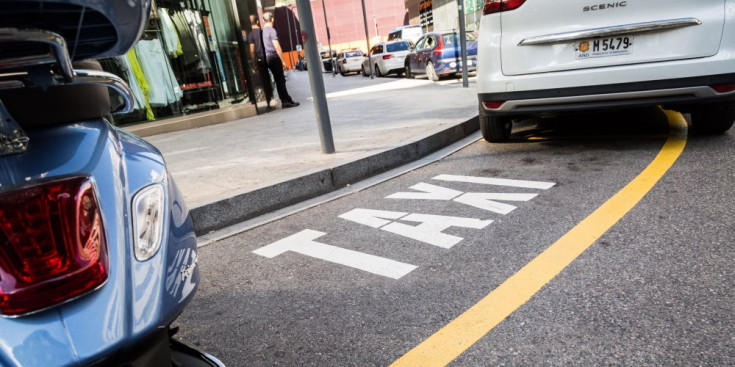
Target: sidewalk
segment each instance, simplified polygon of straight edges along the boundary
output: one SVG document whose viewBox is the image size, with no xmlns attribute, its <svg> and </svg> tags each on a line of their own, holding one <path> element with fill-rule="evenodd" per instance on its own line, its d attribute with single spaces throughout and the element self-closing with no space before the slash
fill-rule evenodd
<svg viewBox="0 0 735 367">
<path fill-rule="evenodd" d="M 477 129 L 477 99 L 473 81 L 468 88 L 462 88 L 461 78 L 432 83 L 426 79 L 407 79 L 392 77 L 371 79 L 360 76 L 335 77 L 323 73 L 336 151 L 336 154 L 322 154 L 307 72 L 293 71 L 287 83 L 289 94 L 302 105 L 288 109 L 279 109 L 265 114 L 216 125 L 151 136 L 144 138 L 162 151 L 171 173 L 191 210 L 197 233 L 201 235 L 334 190 L 417 159 L 464 137 Z"/>
</svg>

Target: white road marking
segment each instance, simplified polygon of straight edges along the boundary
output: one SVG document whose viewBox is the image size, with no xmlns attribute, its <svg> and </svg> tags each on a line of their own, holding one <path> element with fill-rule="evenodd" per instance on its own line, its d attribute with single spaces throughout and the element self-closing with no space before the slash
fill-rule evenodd
<svg viewBox="0 0 735 367">
<path fill-rule="evenodd" d="M 452 247 L 464 239 L 461 237 L 448 234 L 441 232 L 451 227 L 458 227 L 478 229 L 484 228 L 493 222 L 492 220 L 482 220 L 470 218 L 446 216 L 423 214 L 411 214 L 400 219 L 412 222 L 421 222 L 416 226 L 412 226 L 396 222 L 391 223 L 381 228 L 383 230 L 426 243 L 435 246 L 448 249 Z"/>
<path fill-rule="evenodd" d="M 409 199 L 432 200 L 451 200 L 461 195 L 463 192 L 451 189 L 429 184 L 421 182 L 409 188 L 415 190 L 422 192 L 400 192 L 387 196 L 388 199 Z"/>
<path fill-rule="evenodd" d="M 454 199 L 454 201 L 478 208 L 505 215 L 516 209 L 516 206 L 504 203 L 502 203 L 492 200 L 519 201 L 529 201 L 538 195 L 536 194 L 510 193 L 466 193 Z"/>
<path fill-rule="evenodd" d="M 464 176 L 443 174 L 432 178 L 432 179 L 437 180 L 455 182 L 461 182 L 482 184 L 514 187 L 536 189 L 541 189 L 545 190 L 552 187 L 556 184 L 552 182 L 531 181 L 506 179 L 483 177 Z"/>
<path fill-rule="evenodd" d="M 344 219 L 375 228 L 379 228 L 392 222 L 384 219 L 398 219 L 409 214 L 409 213 L 396 212 L 357 208 L 338 216 L 343 219 Z"/>
<path fill-rule="evenodd" d="M 384 211 L 358 208 L 339 216 L 340 218 L 383 230 L 432 245 L 444 248 L 450 248 L 460 242 L 464 238 L 443 233 L 441 232 L 451 227 L 460 227 L 478 229 L 484 228 L 493 222 L 492 220 L 483 220 L 471 218 L 422 214 L 409 214 L 401 212 Z M 415 226 L 390 221 L 382 218 L 422 223 Z"/>
<path fill-rule="evenodd" d="M 289 251 L 334 263 L 347 266 L 393 279 L 399 279 L 417 268 L 416 266 L 380 257 L 338 247 L 314 241 L 316 239 L 327 234 L 322 232 L 307 229 L 256 250 L 252 253 L 269 258 L 275 257 Z"/>
</svg>

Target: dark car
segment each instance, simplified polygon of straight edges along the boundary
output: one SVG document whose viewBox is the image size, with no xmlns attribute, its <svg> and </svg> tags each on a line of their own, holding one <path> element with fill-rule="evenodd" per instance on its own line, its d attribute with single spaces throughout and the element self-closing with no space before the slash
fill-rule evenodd
<svg viewBox="0 0 735 367">
<path fill-rule="evenodd" d="M 406 57 L 405 68 L 405 74 L 409 78 L 419 74 L 426 74 L 429 79 L 433 81 L 438 81 L 442 76 L 455 75 L 462 72 L 462 61 L 459 34 L 455 31 L 448 31 L 446 32 L 432 32 L 424 34 L 411 49 L 410 54 Z M 468 60 L 468 71 L 474 71 L 477 63 L 477 36 L 472 32 L 466 32 L 466 44 Z"/>
</svg>

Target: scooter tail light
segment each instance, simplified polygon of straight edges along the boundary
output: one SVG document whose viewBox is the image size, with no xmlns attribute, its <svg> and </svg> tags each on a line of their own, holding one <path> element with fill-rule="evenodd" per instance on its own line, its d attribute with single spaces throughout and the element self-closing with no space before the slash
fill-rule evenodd
<svg viewBox="0 0 735 367">
<path fill-rule="evenodd" d="M 101 213 L 93 182 L 87 178 L 71 178 L 11 191 L 0 194 L 0 314 L 8 316 L 18 316 L 39 311 L 78 297 L 103 286 L 108 277 L 108 264 L 107 247 Z"/>
<path fill-rule="evenodd" d="M 526 0 L 486 0 L 483 9 L 483 14 L 486 15 L 506 11 L 513 10 L 519 8 Z"/>
</svg>

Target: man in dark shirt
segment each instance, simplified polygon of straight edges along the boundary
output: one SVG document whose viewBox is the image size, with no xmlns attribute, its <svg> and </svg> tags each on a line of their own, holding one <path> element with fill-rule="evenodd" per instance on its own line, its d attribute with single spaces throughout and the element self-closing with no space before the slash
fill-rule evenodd
<svg viewBox="0 0 735 367">
<path fill-rule="evenodd" d="M 286 82 L 283 70 L 288 67 L 283 56 L 276 30 L 272 27 L 273 15 L 269 12 L 264 12 L 263 17 L 265 24 L 261 31 L 262 35 L 263 49 L 267 67 L 273 75 L 280 100 L 281 99 L 283 108 L 296 107 L 300 103 L 293 101 L 286 88 Z M 251 44 L 251 49 L 258 49 L 257 44 L 254 48 Z"/>
</svg>

